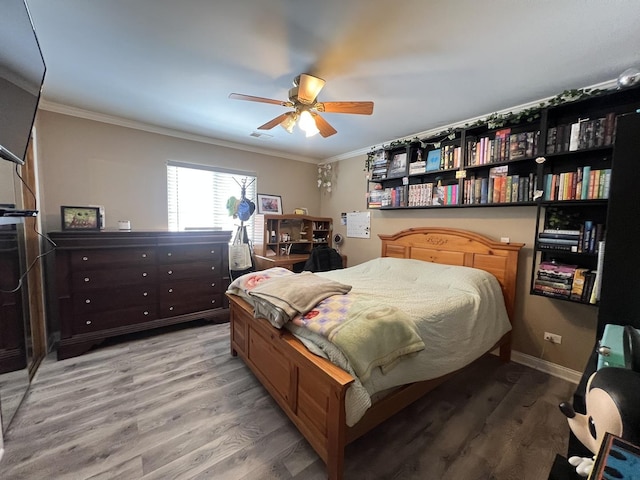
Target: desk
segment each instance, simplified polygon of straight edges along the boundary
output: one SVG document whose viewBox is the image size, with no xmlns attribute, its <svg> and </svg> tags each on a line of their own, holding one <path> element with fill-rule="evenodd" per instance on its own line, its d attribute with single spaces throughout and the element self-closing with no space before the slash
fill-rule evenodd
<svg viewBox="0 0 640 480">
<path fill-rule="evenodd" d="M 304 262 L 309 258 L 308 252 L 303 254 L 297 254 L 283 255 L 269 256 L 255 255 L 256 270 L 264 270 L 275 267 L 282 267 L 293 271 L 293 265 L 297 263 Z"/>
<path fill-rule="evenodd" d="M 306 253 L 304 254 L 296 254 L 272 256 L 254 255 L 256 270 L 263 270 L 275 267 L 283 267 L 293 271 L 293 265 L 302 262 L 306 262 L 310 255 Z M 346 268 L 347 264 L 347 256 L 342 254 L 341 253 L 343 267 Z"/>
</svg>

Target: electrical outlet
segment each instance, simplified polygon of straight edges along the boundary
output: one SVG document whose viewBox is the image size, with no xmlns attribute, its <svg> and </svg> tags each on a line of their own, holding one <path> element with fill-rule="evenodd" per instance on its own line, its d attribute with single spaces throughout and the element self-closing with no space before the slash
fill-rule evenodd
<svg viewBox="0 0 640 480">
<path fill-rule="evenodd" d="M 547 332 L 544 332 L 544 340 L 556 344 L 561 344 L 562 338 L 560 335 L 555 334 Z"/>
</svg>

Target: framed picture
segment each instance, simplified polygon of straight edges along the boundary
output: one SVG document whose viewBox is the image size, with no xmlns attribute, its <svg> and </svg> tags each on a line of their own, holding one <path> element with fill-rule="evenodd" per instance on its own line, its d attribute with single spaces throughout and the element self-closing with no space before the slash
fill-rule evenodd
<svg viewBox="0 0 640 480">
<path fill-rule="evenodd" d="M 61 214 L 62 230 L 100 230 L 100 207 L 78 206 L 61 206 Z"/>
<path fill-rule="evenodd" d="M 263 194 L 257 194 L 257 198 L 258 202 L 257 209 L 258 214 L 281 214 L 283 213 L 281 196 L 277 195 Z"/>
<path fill-rule="evenodd" d="M 388 170 L 387 177 L 391 177 L 402 176 L 407 174 L 407 153 L 405 152 L 394 154 L 389 165 Z"/>
</svg>

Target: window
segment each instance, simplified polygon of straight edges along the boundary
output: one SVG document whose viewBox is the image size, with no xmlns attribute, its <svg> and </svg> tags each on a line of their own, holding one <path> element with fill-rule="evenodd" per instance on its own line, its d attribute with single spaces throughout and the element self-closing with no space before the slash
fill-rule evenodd
<svg viewBox="0 0 640 480">
<path fill-rule="evenodd" d="M 256 198 L 256 176 L 252 173 L 242 172 L 198 165 L 185 164 L 176 162 L 169 162 L 167 168 L 168 202 L 168 222 L 169 230 L 176 231 L 191 229 L 210 229 L 215 228 L 234 231 L 241 222 L 228 214 L 227 202 L 230 197 L 240 199 L 242 181 L 246 184 L 246 197 L 254 203 Z M 247 223 L 248 236 L 252 239 L 253 229 L 253 216 Z"/>
</svg>

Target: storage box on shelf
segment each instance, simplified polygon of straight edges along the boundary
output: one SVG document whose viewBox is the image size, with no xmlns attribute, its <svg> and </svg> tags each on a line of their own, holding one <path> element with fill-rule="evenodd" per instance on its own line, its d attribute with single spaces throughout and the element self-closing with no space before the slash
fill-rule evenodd
<svg viewBox="0 0 640 480">
<path fill-rule="evenodd" d="M 200 319 L 228 321 L 228 305 L 224 293 L 229 283 L 228 248 L 231 232 L 226 231 L 154 232 L 109 231 L 89 232 L 75 231 L 71 232 L 53 232 L 48 235 L 57 244 L 51 281 L 52 313 L 58 320 L 61 338 L 58 347 L 58 358 L 63 359 L 78 355 L 109 337 Z"/>
<path fill-rule="evenodd" d="M 281 215 L 260 215 L 255 216 L 254 250 L 257 270 L 280 266 L 293 270 L 299 270 L 308 258 L 312 249 L 321 245 L 331 246 L 332 236 L 332 219 L 327 217 L 317 217 L 306 215 L 289 214 Z"/>
</svg>

